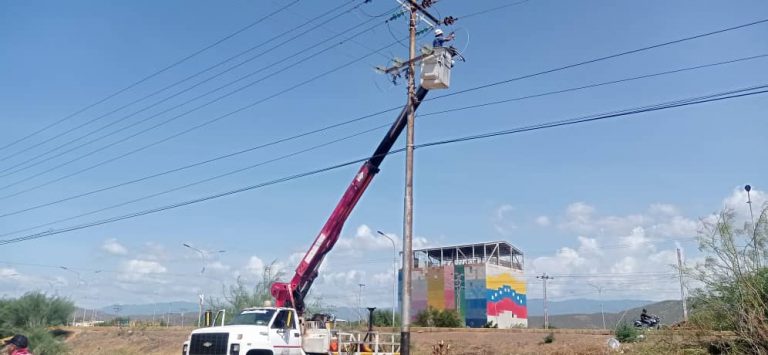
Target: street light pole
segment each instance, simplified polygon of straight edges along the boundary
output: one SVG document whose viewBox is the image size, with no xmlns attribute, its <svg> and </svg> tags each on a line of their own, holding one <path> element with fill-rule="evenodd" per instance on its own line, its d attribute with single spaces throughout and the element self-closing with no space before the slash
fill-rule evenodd
<svg viewBox="0 0 768 355">
<path fill-rule="evenodd" d="M 377 233 L 386 238 L 391 242 L 393 249 L 393 282 L 392 287 L 393 291 L 392 310 L 392 327 L 396 327 L 395 318 L 395 311 L 397 300 L 397 290 L 396 286 L 397 282 L 397 249 L 394 240 L 381 231 L 377 231 Z"/>
<path fill-rule="evenodd" d="M 760 266 L 760 255 L 756 235 L 756 228 L 755 224 L 751 198 L 750 192 L 751 190 L 751 185 L 745 185 L 744 189 L 747 193 L 747 203 L 749 207 L 751 221 L 751 225 L 753 232 L 752 240 L 754 248 L 755 256 L 755 263 L 758 269 Z"/>
<path fill-rule="evenodd" d="M 362 308 L 362 291 L 365 284 L 361 283 L 358 283 L 360 292 L 359 290 L 358 302 L 359 306 L 358 308 L 359 318 L 359 322 L 362 323 L 362 313 L 360 313 L 360 311 Z"/>
<path fill-rule="evenodd" d="M 183 246 L 188 248 L 200 254 L 202 263 L 203 265 L 200 272 L 201 277 L 205 271 L 207 265 L 206 256 L 212 252 L 199 249 L 187 243 L 183 243 Z M 197 327 L 200 327 L 201 323 L 203 305 L 204 301 L 204 295 L 201 286 L 198 294 L 199 300 L 198 323 Z M 218 250 L 214 253 L 222 253 L 226 252 L 226 250 Z"/>
<path fill-rule="evenodd" d="M 74 273 L 77 277 L 78 282 L 77 285 L 78 286 L 81 284 L 82 280 L 79 272 L 76 271 L 65 266 L 59 266 L 60 269 Z M 75 312 L 73 312 L 72 326 L 75 326 L 77 314 L 76 310 Z"/>
<path fill-rule="evenodd" d="M 602 294 L 603 287 L 595 284 L 589 283 L 589 285 L 596 289 L 597 289 L 599 295 L 600 301 L 601 313 L 602 317 L 603 329 L 606 329 L 606 326 L 604 308 Z"/>
</svg>

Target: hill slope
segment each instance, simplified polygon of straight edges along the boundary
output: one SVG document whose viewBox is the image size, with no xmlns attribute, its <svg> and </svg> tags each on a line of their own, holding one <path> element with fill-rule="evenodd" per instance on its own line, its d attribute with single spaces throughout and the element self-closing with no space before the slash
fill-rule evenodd
<svg viewBox="0 0 768 355">
<path fill-rule="evenodd" d="M 673 324 L 682 321 L 682 309 L 680 301 L 674 301 L 670 300 L 649 304 L 644 306 L 631 308 L 620 312 L 605 312 L 605 318 L 606 328 L 613 329 L 619 322 L 630 322 L 639 318 L 642 308 L 646 308 L 648 312 L 662 317 L 662 324 Z M 599 313 L 579 314 L 572 314 L 550 315 L 550 325 L 559 328 L 603 328 L 602 315 Z M 543 327 L 543 316 L 529 316 L 528 321 L 529 328 L 539 328 Z"/>
</svg>

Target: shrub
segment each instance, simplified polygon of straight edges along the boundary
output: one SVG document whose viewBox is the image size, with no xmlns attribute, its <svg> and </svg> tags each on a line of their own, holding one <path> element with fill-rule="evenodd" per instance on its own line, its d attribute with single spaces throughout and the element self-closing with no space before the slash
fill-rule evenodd
<svg viewBox="0 0 768 355">
<path fill-rule="evenodd" d="M 721 212 L 716 218 L 702 220 L 702 227 L 698 235 L 699 249 L 707 255 L 704 261 L 697 263 L 695 267 L 682 270 L 703 286 L 693 292 L 691 299 L 691 311 L 690 324 L 704 330 L 724 330 L 736 332 L 736 339 L 729 344 L 734 352 L 751 353 L 768 353 L 768 270 L 765 266 L 768 262 L 768 206 L 766 204 L 753 224 L 746 221 L 743 227 L 737 226 L 737 219 L 733 210 L 727 209 Z"/>
<path fill-rule="evenodd" d="M 638 340 L 639 333 L 638 329 L 631 325 L 626 323 L 622 323 L 616 327 L 615 331 L 615 335 L 616 339 L 623 343 L 633 342 Z"/>
<path fill-rule="evenodd" d="M 427 327 L 462 327 L 463 323 L 460 318 L 459 313 L 455 310 L 440 310 L 430 307 L 429 308 L 418 313 L 414 324 L 418 326 Z"/>
<path fill-rule="evenodd" d="M 57 338 L 63 333 L 55 330 L 49 330 L 48 327 L 65 325 L 75 309 L 74 304 L 69 300 L 58 297 L 50 297 L 43 293 L 37 292 L 30 292 L 17 299 L 8 299 L 0 300 L 0 338 L 10 336 L 17 333 L 26 335 L 30 341 L 30 348 L 34 354 L 43 355 L 64 354 L 68 352 L 66 345 Z"/>
<path fill-rule="evenodd" d="M 543 342 L 543 343 L 548 344 L 553 343 L 555 339 L 554 333 L 550 333 L 544 337 Z"/>
</svg>

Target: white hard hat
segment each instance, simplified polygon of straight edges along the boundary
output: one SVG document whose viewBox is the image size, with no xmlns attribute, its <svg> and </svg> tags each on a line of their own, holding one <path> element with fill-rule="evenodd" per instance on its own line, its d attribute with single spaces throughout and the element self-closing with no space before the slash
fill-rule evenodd
<svg viewBox="0 0 768 355">
<path fill-rule="evenodd" d="M 435 29 L 434 34 L 435 32 L 435 36 L 438 36 L 443 34 L 443 31 L 442 30 L 438 28 L 439 29 Z"/>
</svg>

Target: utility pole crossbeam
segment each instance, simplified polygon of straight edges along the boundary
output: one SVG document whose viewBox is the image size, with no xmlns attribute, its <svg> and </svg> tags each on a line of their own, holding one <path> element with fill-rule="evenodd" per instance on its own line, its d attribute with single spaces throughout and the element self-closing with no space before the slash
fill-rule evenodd
<svg viewBox="0 0 768 355">
<path fill-rule="evenodd" d="M 676 248 L 679 273 L 680 289 L 682 306 L 683 310 L 683 320 L 687 322 L 688 320 L 687 304 L 684 287 L 683 270 L 683 265 L 681 253 L 681 248 Z"/>
<path fill-rule="evenodd" d="M 543 292 L 544 300 L 543 304 L 544 312 L 544 329 L 548 329 L 549 327 L 548 311 L 547 288 L 547 281 L 555 278 L 549 276 L 545 273 L 544 272 L 541 276 L 537 276 L 537 278 L 542 280 L 543 282 Z"/>
</svg>

